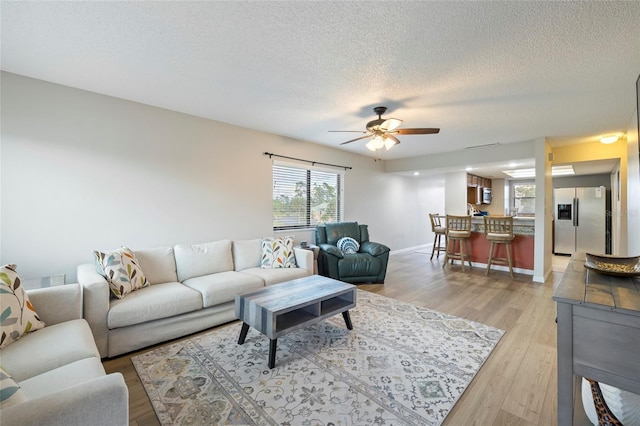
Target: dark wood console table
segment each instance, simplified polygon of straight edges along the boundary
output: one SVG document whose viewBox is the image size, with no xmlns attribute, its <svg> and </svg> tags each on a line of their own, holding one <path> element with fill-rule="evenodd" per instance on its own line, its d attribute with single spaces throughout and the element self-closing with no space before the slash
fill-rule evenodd
<svg viewBox="0 0 640 426">
<path fill-rule="evenodd" d="M 576 253 L 569 262 L 563 277 L 553 297 L 557 304 L 558 400 L 558 425 L 572 425 L 574 420 L 574 389 L 578 386 L 573 382 L 583 376 L 640 395 L 640 278 L 623 278 L 604 275 L 588 269 L 584 267 L 585 253 Z"/>
</svg>

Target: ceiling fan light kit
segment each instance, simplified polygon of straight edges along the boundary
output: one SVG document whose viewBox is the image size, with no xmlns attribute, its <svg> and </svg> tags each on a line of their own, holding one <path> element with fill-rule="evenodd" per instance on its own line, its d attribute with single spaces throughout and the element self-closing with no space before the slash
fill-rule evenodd
<svg viewBox="0 0 640 426">
<path fill-rule="evenodd" d="M 387 151 L 397 143 L 386 135 L 382 135 L 378 134 L 371 140 L 365 145 L 368 149 L 374 152 L 377 150 L 381 149 L 384 147 Z"/>
<path fill-rule="evenodd" d="M 366 128 L 366 135 L 341 143 L 342 145 L 368 138 L 373 138 L 365 146 L 370 150 L 374 152 L 384 147 L 388 150 L 393 147 L 401 142 L 393 134 L 413 135 L 420 134 L 434 134 L 439 133 L 440 128 L 406 128 L 404 129 L 398 128 L 404 121 L 394 118 L 382 119 L 381 115 L 386 112 L 387 108 L 383 106 L 374 107 L 374 111 L 378 116 L 378 118 L 367 123 Z M 352 131 L 343 131 L 347 133 Z"/>
</svg>

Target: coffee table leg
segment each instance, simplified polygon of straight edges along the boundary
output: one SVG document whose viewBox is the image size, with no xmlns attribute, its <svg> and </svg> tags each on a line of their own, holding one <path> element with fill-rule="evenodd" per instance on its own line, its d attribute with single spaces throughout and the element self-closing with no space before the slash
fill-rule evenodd
<svg viewBox="0 0 640 426">
<path fill-rule="evenodd" d="M 249 329 L 249 325 L 243 322 L 240 334 L 238 341 L 239 346 L 240 345 L 244 344 L 246 337 L 247 334 Z"/>
<path fill-rule="evenodd" d="M 352 331 L 353 327 L 350 317 L 349 311 L 347 310 L 342 313 L 345 323 L 348 329 Z"/>
<path fill-rule="evenodd" d="M 271 339 L 270 341 L 268 365 L 270 369 L 273 369 L 275 365 L 275 357 L 276 353 L 277 339 Z"/>
</svg>

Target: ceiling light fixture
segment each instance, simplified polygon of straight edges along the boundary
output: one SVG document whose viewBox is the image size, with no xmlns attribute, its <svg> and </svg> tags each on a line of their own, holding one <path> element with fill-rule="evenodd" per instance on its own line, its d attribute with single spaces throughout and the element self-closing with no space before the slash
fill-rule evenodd
<svg viewBox="0 0 640 426">
<path fill-rule="evenodd" d="M 378 134 L 365 145 L 368 149 L 374 152 L 384 147 L 387 151 L 397 143 L 392 138 L 388 138 L 385 134 Z"/>
<path fill-rule="evenodd" d="M 573 175 L 575 174 L 575 172 L 572 165 L 564 165 L 560 166 L 552 166 L 552 176 L 556 176 Z"/>
<path fill-rule="evenodd" d="M 617 135 L 612 135 L 604 137 L 603 137 L 600 139 L 601 143 L 606 144 L 611 144 L 616 142 L 619 140 L 619 136 Z"/>
<path fill-rule="evenodd" d="M 526 169 L 520 169 L 503 171 L 501 172 L 513 178 L 531 178 L 535 177 L 535 168 L 528 168 Z M 574 175 L 575 173 L 572 165 L 563 165 L 561 166 L 552 166 L 552 176 L 559 176 Z"/>
</svg>

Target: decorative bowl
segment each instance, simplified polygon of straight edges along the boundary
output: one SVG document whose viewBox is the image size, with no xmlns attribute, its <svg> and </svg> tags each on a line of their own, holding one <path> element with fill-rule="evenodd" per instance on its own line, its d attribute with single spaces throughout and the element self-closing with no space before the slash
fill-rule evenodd
<svg viewBox="0 0 640 426">
<path fill-rule="evenodd" d="M 586 253 L 585 266 L 587 268 L 606 275 L 626 277 L 640 276 L 640 256 L 630 257 L 622 257 L 607 255 L 598 255 Z"/>
</svg>

